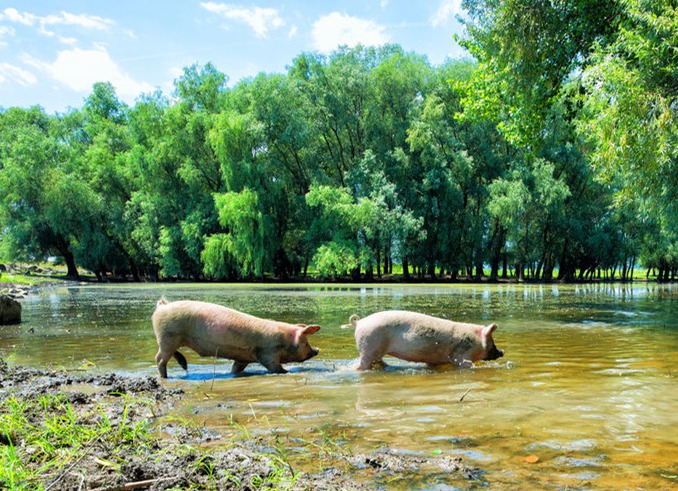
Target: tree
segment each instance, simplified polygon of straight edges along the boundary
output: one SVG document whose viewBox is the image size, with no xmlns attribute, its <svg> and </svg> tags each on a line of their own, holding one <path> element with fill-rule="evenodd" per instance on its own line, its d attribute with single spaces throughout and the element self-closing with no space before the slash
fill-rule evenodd
<svg viewBox="0 0 678 491">
<path fill-rule="evenodd" d="M 131 273 L 136 282 L 140 279 L 137 259 L 139 247 L 131 236 L 132 226 L 124 213 L 133 191 L 132 177 L 129 171 L 128 156 L 132 141 L 129 124 L 129 107 L 118 99 L 114 87 L 109 83 L 95 83 L 91 93 L 86 100 L 82 111 L 73 111 L 66 117 L 62 119 L 61 136 L 69 141 L 67 158 L 72 180 L 80 182 L 83 187 L 83 196 L 90 195 L 88 205 L 90 219 L 88 227 L 84 228 L 78 238 L 78 246 L 75 252 L 78 263 L 97 274 L 99 278 L 111 270 L 116 276 Z"/>
<path fill-rule="evenodd" d="M 501 0 L 468 0 L 463 4 L 468 8 L 467 35 L 461 41 L 479 61 L 478 69 L 466 85 L 465 114 L 468 118 L 488 117 L 495 120 L 509 141 L 531 156 L 537 156 L 549 140 L 549 115 L 565 96 L 569 99 L 568 119 L 577 129 L 587 157 L 596 170 L 595 178 L 616 192 L 615 206 L 625 206 L 632 201 L 641 203 L 641 212 L 653 215 L 671 244 L 678 242 L 677 175 L 678 148 L 675 109 L 678 63 L 675 47 L 678 42 L 678 19 L 673 1 L 623 0 L 610 2 L 565 0 L 554 2 Z"/>
<path fill-rule="evenodd" d="M 153 132 L 151 153 L 150 157 L 136 155 L 140 159 L 148 161 L 141 164 L 152 171 L 143 191 L 136 199 L 138 213 L 140 207 L 152 214 L 144 223 L 153 223 L 155 229 L 153 241 L 157 241 L 158 261 L 162 273 L 168 276 L 189 276 L 198 279 L 203 273 L 201 254 L 204 248 L 205 237 L 219 230 L 218 217 L 212 194 L 225 191 L 225 178 L 222 173 L 221 162 L 209 140 L 214 119 L 222 110 L 227 97 L 226 78 L 209 63 L 200 69 L 196 64 L 186 68 L 182 76 L 175 83 L 176 104 L 167 106 L 161 101 L 152 101 L 156 111 L 160 111 L 158 121 L 151 119 L 149 129 Z M 148 206 L 148 202 L 160 207 L 156 210 Z"/>
<path fill-rule="evenodd" d="M 82 201 L 70 201 L 65 197 L 71 189 L 77 197 L 82 187 L 70 185 L 59 161 L 59 146 L 51 133 L 54 122 L 39 106 L 28 109 L 12 108 L 0 114 L 0 222 L 3 226 L 3 248 L 8 256 L 29 259 L 36 259 L 51 255 L 61 256 L 68 267 L 67 275 L 75 279 L 79 276 L 74 256 L 73 241 L 88 213 L 87 203 Z"/>
<path fill-rule="evenodd" d="M 584 92 L 582 96 L 583 108 L 578 124 L 581 134 L 586 137 L 592 159 L 602 181 L 619 186 L 619 202 L 635 200 L 641 202 L 643 210 L 654 215 L 676 242 L 678 237 L 678 123 L 676 118 L 678 90 L 678 55 L 675 50 L 678 43 L 678 18 L 674 1 L 627 0 L 623 2 L 624 15 L 614 41 L 597 49 L 590 57 L 591 61 L 582 74 Z"/>
<path fill-rule="evenodd" d="M 467 85 L 468 90 L 463 101 L 468 117 L 482 116 L 498 122 L 500 129 L 512 144 L 538 150 L 542 127 L 551 104 L 572 75 L 586 66 L 590 60 L 590 54 L 600 46 L 606 46 L 613 40 L 619 26 L 623 10 L 623 2 L 600 0 L 559 0 L 551 3 L 539 0 L 464 0 L 463 5 L 469 13 L 465 22 L 467 34 L 457 39 L 478 62 L 478 68 Z"/>
<path fill-rule="evenodd" d="M 340 276 L 349 272 L 355 276 L 359 276 L 359 271 L 363 249 L 357 240 L 358 231 L 364 223 L 366 213 L 370 205 L 366 202 L 362 207 L 354 202 L 348 189 L 322 186 L 312 186 L 306 197 L 306 201 L 309 206 L 319 210 L 308 231 L 308 238 L 316 252 L 313 258 L 313 262 L 322 276 Z"/>
<path fill-rule="evenodd" d="M 216 206 L 219 212 L 219 223 L 229 232 L 211 235 L 206 240 L 204 249 L 201 254 L 204 265 L 204 270 L 207 275 L 218 278 L 230 278 L 234 276 L 239 278 L 262 277 L 269 265 L 267 260 L 266 233 L 265 217 L 260 209 L 259 198 L 257 193 L 248 189 L 242 191 L 214 195 Z"/>
<path fill-rule="evenodd" d="M 376 155 L 369 149 L 359 165 L 348 175 L 347 180 L 355 200 L 360 206 L 360 220 L 355 222 L 360 226 L 358 233 L 359 241 L 365 245 L 360 256 L 360 265 L 365 267 L 367 278 L 373 277 L 373 268 L 376 264 L 377 275 L 381 277 L 381 264 L 385 274 L 391 273 L 393 261 L 398 260 L 403 264 L 407 264 L 407 255 L 426 239 L 426 232 L 422 229 L 423 219 L 415 217 L 413 211 L 405 208 L 402 204 L 395 183 L 389 182 L 383 170 L 384 166 L 378 163 Z M 410 273 L 404 267 L 405 276 Z"/>
</svg>

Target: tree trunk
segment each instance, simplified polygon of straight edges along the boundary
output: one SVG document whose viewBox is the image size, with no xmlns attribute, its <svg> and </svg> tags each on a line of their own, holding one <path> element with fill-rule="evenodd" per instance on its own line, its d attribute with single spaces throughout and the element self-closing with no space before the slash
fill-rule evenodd
<svg viewBox="0 0 678 491">
<path fill-rule="evenodd" d="M 515 267 L 516 269 L 516 277 L 518 281 L 524 281 L 525 276 L 524 273 L 524 264 L 522 263 L 516 263 Z"/>
<path fill-rule="evenodd" d="M 73 279 L 79 280 L 80 279 L 76 264 L 72 252 L 67 251 L 63 254 L 67 267 L 67 277 Z"/>
</svg>

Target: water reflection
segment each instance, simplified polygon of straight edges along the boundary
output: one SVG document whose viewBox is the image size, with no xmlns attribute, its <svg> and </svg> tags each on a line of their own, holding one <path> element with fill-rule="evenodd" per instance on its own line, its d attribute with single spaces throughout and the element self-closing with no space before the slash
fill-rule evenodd
<svg viewBox="0 0 678 491">
<path fill-rule="evenodd" d="M 149 318 L 160 295 L 172 300 L 185 298 L 215 302 L 259 316 L 322 325 L 314 340 L 322 355 L 303 364 L 289 364 L 289 375 L 266 375 L 263 368 L 255 364 L 248 367 L 245 376 L 231 376 L 229 361 L 202 359 L 186 348 L 189 372 L 170 362 L 168 384 L 182 387 L 187 393 L 186 412 L 223 432 L 233 431 L 230 418 L 256 432 L 289 435 L 290 439 L 306 434 L 312 425 L 359 452 L 387 446 L 400 451 L 462 456 L 489 471 L 485 477 L 493 489 L 664 489 L 677 484 L 666 476 L 678 475 L 678 393 L 674 376 L 678 371 L 678 305 L 675 286 L 642 283 L 630 285 L 381 285 L 252 285 L 140 285 L 53 289 L 24 300 L 24 324 L 0 328 L 0 356 L 18 364 L 75 368 L 92 361 L 97 369 L 156 375 L 154 357 L 157 349 Z M 503 359 L 462 370 L 431 370 L 422 365 L 387 359 L 391 366 L 383 372 L 356 373 L 353 369 L 357 355 L 352 331 L 339 329 L 353 312 L 363 316 L 384 309 L 409 309 L 456 320 L 480 323 L 497 322 L 496 343 L 507 352 Z M 448 490 L 444 481 L 428 481 L 419 487 Z"/>
</svg>

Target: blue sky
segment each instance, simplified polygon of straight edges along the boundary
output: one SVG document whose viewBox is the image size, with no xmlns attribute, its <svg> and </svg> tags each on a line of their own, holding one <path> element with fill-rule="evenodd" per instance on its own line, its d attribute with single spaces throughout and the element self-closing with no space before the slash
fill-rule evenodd
<svg viewBox="0 0 678 491">
<path fill-rule="evenodd" d="M 96 81 L 111 81 L 120 99 L 131 105 L 140 94 L 160 89 L 167 95 L 172 93 L 174 80 L 180 76 L 184 67 L 210 62 L 229 77 L 230 84 L 261 72 L 284 72 L 296 56 L 303 52 L 329 53 L 339 45 L 398 43 L 406 50 L 426 55 L 432 64 L 440 64 L 448 57 L 461 58 L 466 54 L 452 39 L 453 33 L 462 31 L 456 15 L 461 13 L 461 0 L 435 0 L 420 2 L 405 0 L 306 1 L 300 0 L 222 1 L 102 0 L 0 0 L 0 107 L 41 105 L 48 113 L 65 112 L 70 107 L 80 108 Z"/>
</svg>

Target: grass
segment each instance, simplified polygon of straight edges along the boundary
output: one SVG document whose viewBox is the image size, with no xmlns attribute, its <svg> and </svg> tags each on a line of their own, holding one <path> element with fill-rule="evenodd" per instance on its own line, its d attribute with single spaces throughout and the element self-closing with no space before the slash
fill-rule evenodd
<svg viewBox="0 0 678 491">
<path fill-rule="evenodd" d="M 145 421 L 134 422 L 129 419 L 130 401 L 125 401 L 120 421 L 113 422 L 100 406 L 91 412 L 78 415 L 64 394 L 54 395 L 42 395 L 34 399 L 11 397 L 0 402 L 0 487 L 18 490 L 48 489 L 93 449 L 98 444 L 103 442 L 111 452 L 107 459 L 99 459 L 99 464 L 115 468 L 119 466 L 123 447 L 126 452 L 132 447 L 137 453 L 148 447 L 155 439 Z"/>
<path fill-rule="evenodd" d="M 46 279 L 38 277 L 19 274 L 3 273 L 0 277 L 0 287 L 1 289 L 3 284 L 17 284 L 31 286 L 44 282 Z"/>
<path fill-rule="evenodd" d="M 261 454 L 267 459 L 272 470 L 268 475 L 242 474 L 243 469 L 218 467 L 211 453 L 232 448 L 236 443 L 232 441 L 209 449 L 185 443 L 178 443 L 162 438 L 156 428 L 148 422 L 155 414 L 151 400 L 119 394 L 112 405 L 88 404 L 84 410 L 81 405 L 71 404 L 66 394 L 50 394 L 28 397 L 13 395 L 0 400 L 0 488 L 21 491 L 46 491 L 68 487 L 78 475 L 81 486 L 97 472 L 104 472 L 104 481 L 113 482 L 122 476 L 124 464 L 136 459 L 144 461 L 170 459 L 189 454 L 195 457 L 188 466 L 192 469 L 184 479 L 201 476 L 189 485 L 192 490 L 218 489 L 226 482 L 239 486 L 248 480 L 251 489 L 268 490 L 290 490 L 300 475 L 294 471 L 284 445 L 280 442 Z M 187 428 L 187 433 L 198 431 L 195 421 L 166 417 L 165 421 Z M 244 427 L 235 424 L 241 440 L 247 441 L 253 438 Z M 162 475 L 157 481 L 170 479 Z"/>
</svg>

